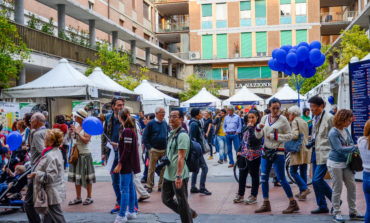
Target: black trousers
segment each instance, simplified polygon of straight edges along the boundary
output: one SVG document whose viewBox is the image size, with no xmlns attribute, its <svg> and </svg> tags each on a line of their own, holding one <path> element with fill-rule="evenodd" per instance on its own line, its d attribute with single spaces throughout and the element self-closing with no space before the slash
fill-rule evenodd
<svg viewBox="0 0 370 223">
<path fill-rule="evenodd" d="M 190 208 L 187 198 L 188 198 L 188 190 L 187 186 L 188 182 L 188 179 L 183 179 L 182 183 L 182 187 L 179 189 L 176 188 L 175 183 L 174 181 L 169 181 L 165 179 L 164 180 L 162 187 L 162 201 L 165 205 L 176 213 L 180 215 L 182 223 L 192 223 L 193 221 L 192 217 L 195 212 L 195 211 Z M 176 196 L 176 200 L 175 201 L 174 196 Z"/>
<path fill-rule="evenodd" d="M 48 214 L 44 216 L 43 221 L 43 223 L 66 223 L 66 221 L 64 217 L 63 212 L 61 208 L 60 204 L 56 204 L 58 205 L 49 205 L 48 208 Z"/>
<path fill-rule="evenodd" d="M 252 185 L 251 194 L 255 197 L 257 197 L 260 181 L 259 175 L 260 169 L 261 157 L 258 158 L 251 161 L 247 160 L 246 161 L 246 168 L 240 169 L 239 170 L 239 186 L 238 195 L 243 196 L 245 194 L 246 180 L 249 172 L 252 178 Z"/>
<path fill-rule="evenodd" d="M 33 180 L 29 180 L 28 187 L 26 195 L 24 202 L 24 206 L 27 216 L 29 222 L 32 223 L 40 223 L 41 221 L 39 214 L 35 211 L 34 207 L 33 196 Z"/>
</svg>

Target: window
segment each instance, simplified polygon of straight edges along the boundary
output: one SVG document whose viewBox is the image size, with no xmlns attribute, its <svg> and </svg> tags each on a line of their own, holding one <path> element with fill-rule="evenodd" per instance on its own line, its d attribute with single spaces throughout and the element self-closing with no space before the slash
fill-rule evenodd
<svg viewBox="0 0 370 223">
<path fill-rule="evenodd" d="M 280 24 L 291 24 L 291 4 L 282 4 L 284 5 L 280 5 Z"/>
<path fill-rule="evenodd" d="M 135 33 L 136 33 L 137 28 L 133 26 L 132 28 L 132 32 Z"/>
<path fill-rule="evenodd" d="M 307 30 L 296 30 L 296 45 L 297 45 L 301 42 L 307 42 Z"/>
<path fill-rule="evenodd" d="M 123 28 L 124 24 L 124 20 L 120 19 L 119 20 L 120 27 L 121 25 Z"/>
<path fill-rule="evenodd" d="M 255 0 L 255 9 L 256 25 L 266 25 L 266 4 L 265 0 Z"/>
<path fill-rule="evenodd" d="M 251 26 L 251 6 L 250 1 L 244 1 L 240 2 L 240 26 Z"/>
<path fill-rule="evenodd" d="M 145 33 L 144 34 L 144 39 L 145 39 L 149 41 L 150 41 L 150 36 Z"/>
<path fill-rule="evenodd" d="M 292 45 L 292 31 L 290 30 L 286 31 L 281 31 L 281 46 L 286 45 Z"/>
<path fill-rule="evenodd" d="M 227 44 L 227 34 L 217 34 L 217 58 L 227 58 L 228 56 L 228 52 L 227 54 L 228 49 Z"/>
<path fill-rule="evenodd" d="M 216 80 L 228 80 L 228 68 L 214 68 L 216 69 L 209 70 L 206 72 L 207 76 L 207 79 Z"/>
<path fill-rule="evenodd" d="M 221 3 L 223 4 L 216 4 L 216 28 L 226 28 L 227 26 L 227 12 L 226 3 Z"/>
<path fill-rule="evenodd" d="M 265 32 L 256 32 L 256 48 L 257 56 L 266 56 L 267 48 L 267 33 Z"/>
<path fill-rule="evenodd" d="M 211 29 L 213 28 L 212 21 L 212 4 L 203 4 L 202 7 L 202 29 Z"/>
<path fill-rule="evenodd" d="M 241 33 L 241 57 L 252 57 L 252 33 Z"/>
<path fill-rule="evenodd" d="M 88 6 L 90 10 L 93 10 L 94 3 L 89 1 L 88 2 Z"/>
<path fill-rule="evenodd" d="M 213 36 L 211 35 L 203 35 L 202 38 L 202 59 L 212 59 L 213 57 Z"/>
<path fill-rule="evenodd" d="M 268 67 L 262 66 L 264 67 L 238 67 L 237 70 L 238 74 L 237 77 L 239 80 L 242 79 L 256 79 L 267 78 L 271 78 L 271 69 Z"/>
<path fill-rule="evenodd" d="M 143 5 L 143 15 L 145 19 L 150 20 L 150 7 L 144 0 Z"/>
<path fill-rule="evenodd" d="M 136 0 L 132 0 L 132 9 L 135 10 L 136 6 Z"/>
<path fill-rule="evenodd" d="M 306 23 L 307 21 L 307 6 L 305 2 L 303 2 L 301 3 L 296 3 L 296 23 Z M 297 2 L 297 0 L 295 1 Z"/>
</svg>

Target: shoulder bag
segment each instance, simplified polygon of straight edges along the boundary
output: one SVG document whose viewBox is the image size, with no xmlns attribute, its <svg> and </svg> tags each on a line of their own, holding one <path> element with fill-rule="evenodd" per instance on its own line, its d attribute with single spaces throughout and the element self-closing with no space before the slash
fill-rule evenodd
<svg viewBox="0 0 370 223">
<path fill-rule="evenodd" d="M 39 214 L 41 214 L 46 215 L 48 212 L 48 199 L 47 194 L 45 190 L 46 184 L 47 173 L 45 173 L 43 177 L 43 181 L 42 182 L 39 190 L 37 194 L 36 195 L 36 200 L 34 204 L 35 211 Z"/>
<path fill-rule="evenodd" d="M 68 162 L 71 164 L 75 165 L 77 163 L 79 155 L 79 153 L 77 145 L 73 145 L 71 151 L 70 156 Z"/>
<path fill-rule="evenodd" d="M 300 152 L 301 146 L 302 148 L 303 134 L 301 133 L 299 133 L 299 135 L 298 139 L 294 140 L 295 139 L 286 142 L 284 143 L 284 147 L 286 152 L 296 153 Z M 298 132 L 299 130 L 299 124 L 297 120 L 296 120 L 298 128 Z"/>
</svg>

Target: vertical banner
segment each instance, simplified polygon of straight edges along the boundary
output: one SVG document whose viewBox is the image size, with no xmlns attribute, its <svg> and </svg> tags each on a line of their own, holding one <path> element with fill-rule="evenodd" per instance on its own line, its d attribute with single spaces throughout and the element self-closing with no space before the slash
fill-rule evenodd
<svg viewBox="0 0 370 223">
<path fill-rule="evenodd" d="M 84 109 L 88 112 L 89 116 L 94 116 L 99 118 L 100 110 L 100 101 L 91 101 L 87 100 L 85 101 L 72 101 L 72 112 L 74 112 L 80 109 Z M 91 140 L 89 144 L 89 149 L 92 155 L 93 163 L 95 165 L 101 165 L 101 135 L 97 135 L 99 136 L 91 136 Z"/>
<path fill-rule="evenodd" d="M 370 119 L 370 81 L 369 77 L 370 67 L 370 60 L 367 60 L 354 63 L 349 63 L 350 92 L 350 105 L 354 115 L 354 119 L 352 124 L 352 128 L 351 128 L 353 140 L 357 143 L 357 139 L 363 135 L 363 132 L 366 121 Z"/>
<path fill-rule="evenodd" d="M 2 130 L 8 133 L 9 132 L 12 130 L 12 126 L 15 121 L 20 119 L 19 110 L 19 104 L 17 103 L 0 102 L 0 124 L 4 125 Z"/>
</svg>

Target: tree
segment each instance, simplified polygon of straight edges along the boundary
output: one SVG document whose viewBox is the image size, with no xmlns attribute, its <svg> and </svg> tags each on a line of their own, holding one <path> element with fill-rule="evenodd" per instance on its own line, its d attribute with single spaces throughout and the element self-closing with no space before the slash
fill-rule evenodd
<svg viewBox="0 0 370 223">
<path fill-rule="evenodd" d="M 22 40 L 18 33 L 17 28 L 14 24 L 9 23 L 8 19 L 5 16 L 5 11 L 0 11 L 0 73 L 0 87 L 5 88 L 9 87 L 9 82 L 13 79 L 17 79 L 17 75 L 20 69 L 23 68 L 23 61 L 30 58 L 30 52 L 26 45 Z"/>
<path fill-rule="evenodd" d="M 185 101 L 191 98 L 195 95 L 204 87 L 211 93 L 217 97 L 219 96 L 219 92 L 220 88 L 219 86 L 215 87 L 214 84 L 214 82 L 212 80 L 204 79 L 194 74 L 193 74 L 189 76 L 188 76 L 185 81 L 188 85 L 189 83 L 189 88 L 185 91 L 179 94 L 181 101 Z"/>
<path fill-rule="evenodd" d="M 293 74 L 288 78 L 288 82 L 289 86 L 296 90 L 297 90 L 295 82 L 298 81 L 294 78 L 297 78 L 299 82 L 300 81 L 304 81 L 300 89 L 300 94 L 305 94 L 308 92 L 323 81 L 329 76 L 328 68 L 329 66 L 328 61 L 328 57 L 331 55 L 326 55 L 326 59 L 324 64 L 316 69 L 316 73 L 313 77 L 309 78 L 304 78 L 300 75 L 297 76 Z M 330 45 L 323 45 L 321 49 L 321 50 L 324 54 L 330 47 Z"/>
<path fill-rule="evenodd" d="M 128 53 L 118 51 L 109 49 L 109 45 L 107 43 L 103 43 L 98 45 L 100 50 L 94 55 L 98 58 L 92 62 L 88 57 L 87 62 L 91 67 L 86 70 L 85 75 L 91 74 L 95 67 L 100 67 L 105 74 L 115 81 L 128 89 L 132 90 L 139 85 L 141 80 L 147 79 L 146 74 L 150 71 L 146 68 L 140 68 L 140 72 L 136 77 L 132 77 L 127 75 L 130 69 L 130 57 Z"/>
<path fill-rule="evenodd" d="M 370 41 L 367 36 L 364 29 L 361 29 L 359 25 L 354 25 L 352 29 L 347 31 L 346 32 L 342 31 L 343 37 L 342 35 L 339 50 L 338 48 L 334 48 L 334 52 L 338 53 L 340 56 L 337 60 L 340 70 L 344 67 L 350 62 L 351 58 L 355 56 L 361 59 L 365 56 L 370 52 Z"/>
</svg>

